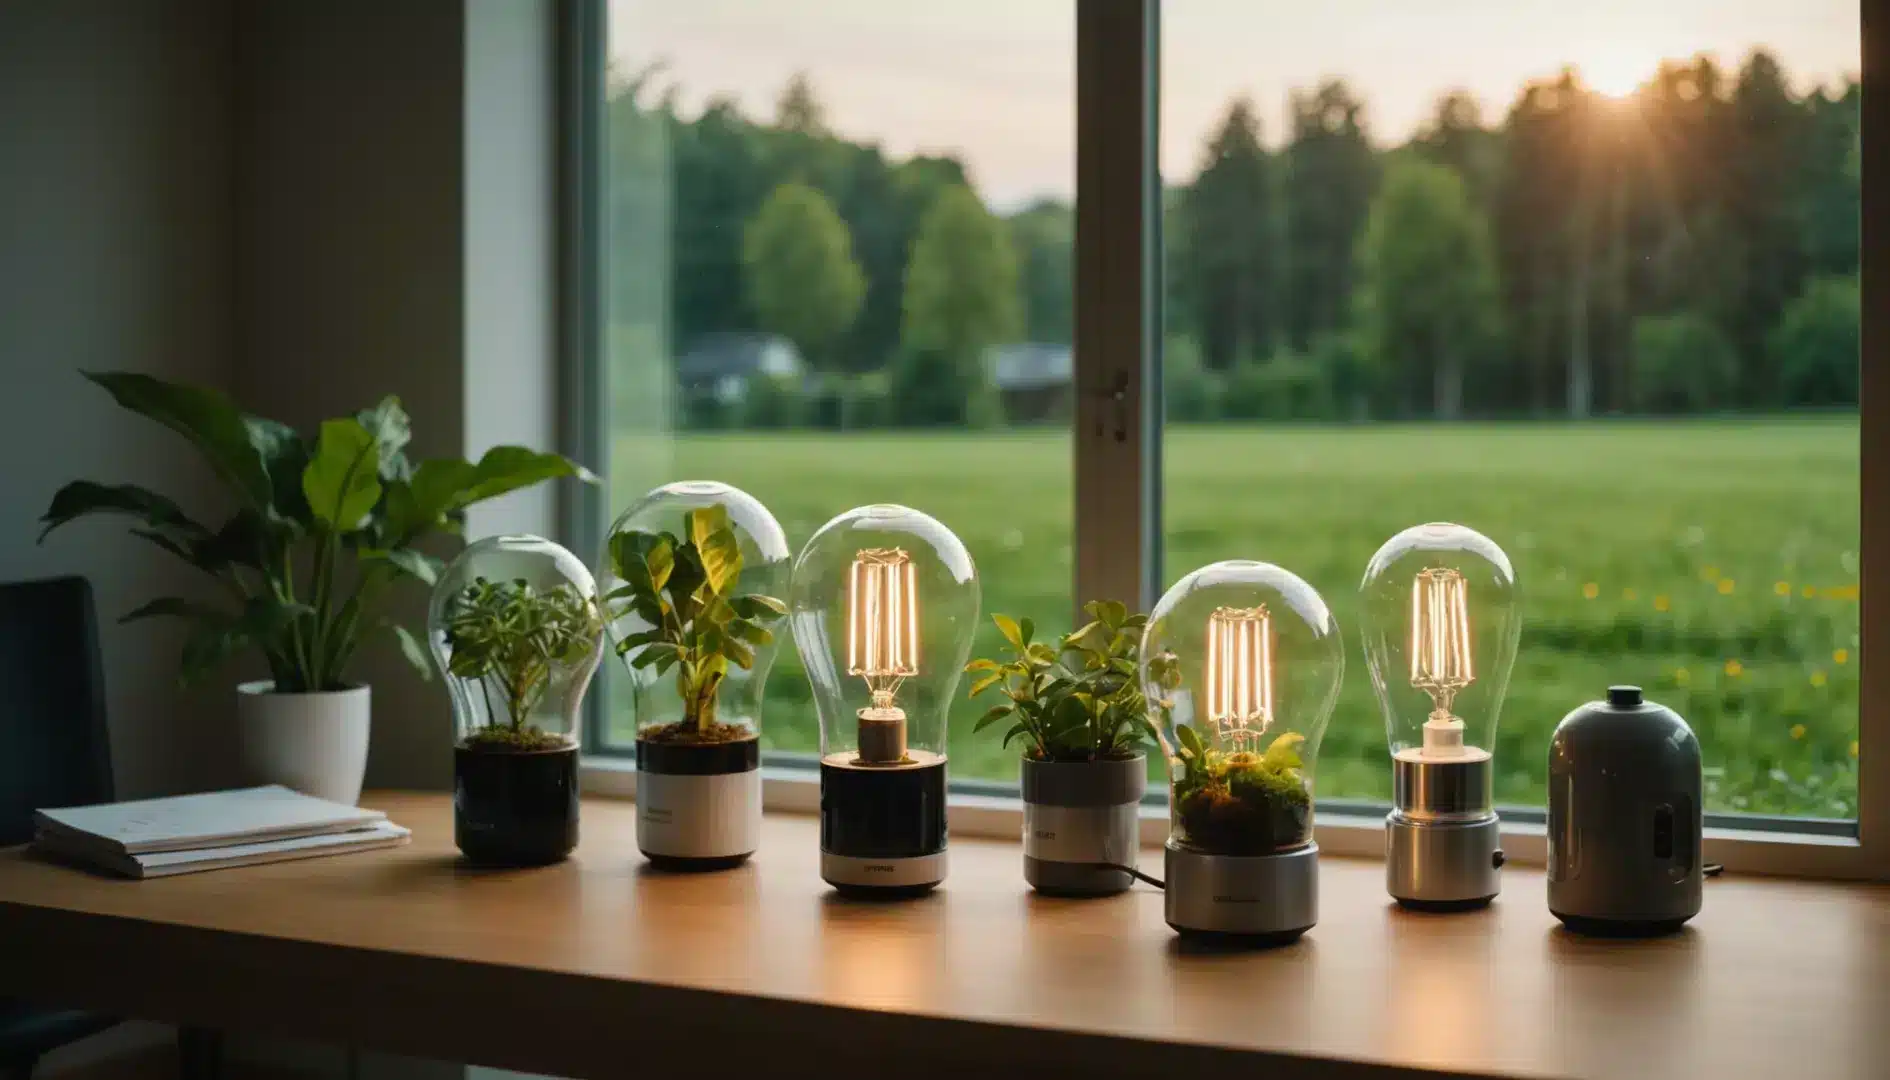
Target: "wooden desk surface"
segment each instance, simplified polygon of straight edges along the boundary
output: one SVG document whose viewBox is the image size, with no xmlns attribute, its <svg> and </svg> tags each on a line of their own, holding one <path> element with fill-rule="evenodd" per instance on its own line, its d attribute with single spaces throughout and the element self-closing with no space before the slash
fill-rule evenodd
<svg viewBox="0 0 1890 1080">
<path fill-rule="evenodd" d="M 1890 888 L 1753 880 L 1710 881 L 1704 913 L 1681 936 L 1632 944 L 1569 938 L 1546 911 L 1539 872 L 1508 869 L 1503 897 L 1485 913 L 1412 916 L 1387 903 L 1377 862 L 1324 859 L 1320 923 L 1300 944 L 1265 953 L 1192 952 L 1163 924 L 1160 894 L 1145 887 L 1102 901 L 1051 900 L 1027 892 L 1014 845 L 958 840 L 947 885 L 927 899 L 883 905 L 841 901 L 818 880 L 816 825 L 806 818 L 771 817 L 753 865 L 717 875 L 673 876 L 649 872 L 636 853 L 630 804 L 587 801 L 582 848 L 569 863 L 528 871 L 474 871 L 455 860 L 445 796 L 371 792 L 365 800 L 416 831 L 403 849 L 141 882 L 97 878 L 12 851 L 0 853 L 0 994 L 143 1016 L 572 1076 L 717 1075 L 724 1064 L 764 1075 L 1001 1075 L 1033 1069 L 1043 1076 L 1186 1075 L 1190 1068 L 1267 1067 L 1269 1076 L 1374 1076 L 1421 1070 L 1528 1077 L 1890 1078 Z"/>
</svg>

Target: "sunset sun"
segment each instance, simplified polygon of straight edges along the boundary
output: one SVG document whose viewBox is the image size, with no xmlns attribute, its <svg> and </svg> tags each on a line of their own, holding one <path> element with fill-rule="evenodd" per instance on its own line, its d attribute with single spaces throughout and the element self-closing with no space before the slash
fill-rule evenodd
<svg viewBox="0 0 1890 1080">
<path fill-rule="evenodd" d="M 1648 50 L 1626 42 L 1600 50 L 1580 62 L 1579 71 L 1584 81 L 1597 92 L 1612 98 L 1624 98 L 1630 95 L 1645 81 L 1653 76 L 1658 65 L 1658 57 Z"/>
</svg>

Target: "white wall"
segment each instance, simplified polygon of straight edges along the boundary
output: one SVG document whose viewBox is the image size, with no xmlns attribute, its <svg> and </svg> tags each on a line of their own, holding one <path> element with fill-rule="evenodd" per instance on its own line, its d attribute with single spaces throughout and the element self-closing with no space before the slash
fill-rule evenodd
<svg viewBox="0 0 1890 1080">
<path fill-rule="evenodd" d="M 227 0 L 174 0 L 160 5 L 96 0 L 10 0 L 0 4 L 0 375 L 0 509 L 0 581 L 75 573 L 92 579 L 100 609 L 114 769 L 121 794 L 136 795 L 181 790 L 212 781 L 230 766 L 228 688 L 180 698 L 173 688 L 181 628 L 156 621 L 119 627 L 116 616 L 155 596 L 196 590 L 197 575 L 111 521 L 80 522 L 36 545 L 36 520 L 60 485 L 77 478 L 142 483 L 205 515 L 223 509 L 214 480 L 180 439 L 117 408 L 79 370 L 128 368 L 225 388 L 231 383 L 230 296 L 231 187 L 228 89 L 231 55 Z"/>
</svg>

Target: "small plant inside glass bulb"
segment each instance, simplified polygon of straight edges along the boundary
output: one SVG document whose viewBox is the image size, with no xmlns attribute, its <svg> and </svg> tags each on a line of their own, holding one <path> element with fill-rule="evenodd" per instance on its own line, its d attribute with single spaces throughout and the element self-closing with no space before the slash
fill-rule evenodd
<svg viewBox="0 0 1890 1080">
<path fill-rule="evenodd" d="M 1475 681 L 1467 600 L 1468 583 L 1461 573 L 1451 568 L 1428 568 L 1415 575 L 1412 584 L 1410 674 L 1411 686 L 1428 692 L 1434 707 L 1423 727 L 1424 749 L 1428 754 L 1447 756 L 1462 753 L 1464 721 L 1451 711 L 1455 695 Z"/>
<path fill-rule="evenodd" d="M 863 678 L 871 694 L 871 707 L 859 711 L 858 747 L 861 764 L 894 764 L 906 761 L 906 715 L 896 702 L 896 694 L 903 680 L 917 674 L 918 636 L 918 605 L 915 566 L 903 548 L 876 548 L 859 551 L 851 564 L 849 579 L 847 640 L 848 674 Z"/>
</svg>

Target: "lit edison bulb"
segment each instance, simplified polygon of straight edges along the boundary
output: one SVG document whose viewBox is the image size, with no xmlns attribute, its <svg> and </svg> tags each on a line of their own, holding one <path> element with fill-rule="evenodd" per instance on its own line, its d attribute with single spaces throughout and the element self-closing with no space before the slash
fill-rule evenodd
<svg viewBox="0 0 1890 1080">
<path fill-rule="evenodd" d="M 847 672 L 863 679 L 870 695 L 870 704 L 859 713 L 859 744 L 861 761 L 881 763 L 899 762 L 905 758 L 905 712 L 896 705 L 897 693 L 904 680 L 917 674 L 919 605 L 916 587 L 916 569 L 910 555 L 902 548 L 877 548 L 858 551 L 851 565 L 848 584 L 847 642 Z"/>
<path fill-rule="evenodd" d="M 1498 824 L 1491 804 L 1495 729 L 1520 633 L 1520 606 L 1515 574 L 1506 553 L 1485 535 L 1457 524 L 1431 523 L 1407 529 L 1388 540 L 1370 560 L 1360 587 L 1365 656 L 1384 716 L 1393 763 L 1394 808 L 1388 820 L 1388 884 L 1393 895 L 1405 903 L 1463 905 L 1485 902 L 1497 891 L 1496 868 L 1501 865 Z"/>
<path fill-rule="evenodd" d="M 790 618 L 797 648 L 808 675 L 820 721 L 823 877 L 842 889 L 925 889 L 944 877 L 946 732 L 949 713 L 978 622 L 980 589 L 971 556 L 952 531 L 926 514 L 898 505 L 871 505 L 844 513 L 818 530 L 795 559 L 789 590 Z"/>
<path fill-rule="evenodd" d="M 1272 564 L 1230 560 L 1204 567 L 1183 578 L 1157 603 L 1145 631 L 1141 663 L 1145 694 L 1164 717 L 1171 769 L 1174 840 L 1192 849 L 1227 855 L 1265 854 L 1304 845 L 1311 840 L 1313 773 L 1318 747 L 1343 675 L 1344 657 L 1337 623 L 1317 591 L 1299 577 Z"/>
<path fill-rule="evenodd" d="M 1139 668 L 1143 689 L 1164 730 L 1171 780 L 1171 834 L 1165 849 L 1165 920 L 1180 932 L 1231 935 L 1272 943 L 1293 940 L 1316 922 L 1318 845 L 1313 842 L 1313 775 L 1320 741 L 1343 679 L 1344 654 L 1338 625 L 1320 594 L 1301 578 L 1275 565 L 1250 561 L 1226 561 L 1195 570 L 1170 589 L 1153 609 L 1143 636 Z"/>
</svg>

